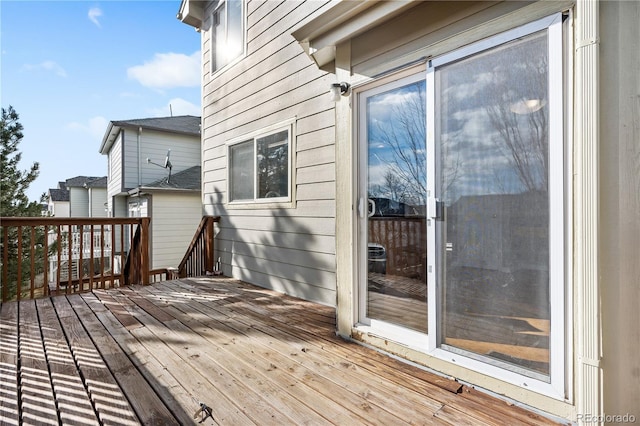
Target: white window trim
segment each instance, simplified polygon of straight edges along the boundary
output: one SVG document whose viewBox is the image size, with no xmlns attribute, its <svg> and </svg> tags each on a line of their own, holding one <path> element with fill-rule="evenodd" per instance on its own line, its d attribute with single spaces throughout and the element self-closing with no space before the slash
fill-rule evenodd
<svg viewBox="0 0 640 426">
<path fill-rule="evenodd" d="M 214 68 L 215 59 L 214 56 L 215 49 L 214 48 L 214 39 L 213 18 L 215 13 L 222 5 L 227 3 L 228 0 L 219 0 L 209 15 L 210 28 L 209 41 L 209 70 L 212 77 L 218 74 L 232 66 L 238 62 L 246 56 L 247 36 L 247 27 L 246 22 L 247 10 L 246 1 L 241 0 L 242 4 L 241 20 L 242 30 L 241 29 L 242 37 L 242 53 L 228 63 L 218 68 Z M 228 34 L 228 13 L 225 13 L 225 30 Z"/>
<path fill-rule="evenodd" d="M 295 208 L 296 204 L 295 189 L 295 151 L 296 153 L 295 142 L 296 138 L 295 125 L 296 119 L 294 118 L 289 120 L 277 123 L 253 132 L 228 140 L 226 143 L 227 192 L 226 203 L 227 208 L 232 209 Z M 256 190 L 257 178 L 255 174 L 253 184 L 254 196 L 253 200 L 231 200 L 230 189 L 231 176 L 230 151 L 232 146 L 253 140 L 253 163 L 254 173 L 257 167 L 256 142 L 260 137 L 267 136 L 285 130 L 289 132 L 288 145 L 288 196 L 275 198 L 257 198 Z"/>
</svg>

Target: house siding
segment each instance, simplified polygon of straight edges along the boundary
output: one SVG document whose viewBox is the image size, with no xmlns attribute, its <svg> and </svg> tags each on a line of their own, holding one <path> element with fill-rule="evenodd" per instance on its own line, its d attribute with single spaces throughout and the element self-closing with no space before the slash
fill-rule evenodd
<svg viewBox="0 0 640 426">
<path fill-rule="evenodd" d="M 107 201 L 107 192 L 106 188 L 90 188 L 89 191 L 89 197 L 90 205 L 89 203 L 90 213 L 90 217 L 106 217 L 107 213 L 105 208 L 105 204 Z"/>
<path fill-rule="evenodd" d="M 201 199 L 199 193 L 159 193 L 152 195 L 151 208 L 152 219 L 151 228 L 151 235 L 153 247 L 152 268 L 158 268 L 177 267 L 182 259 L 193 237 L 201 219 Z"/>
<path fill-rule="evenodd" d="M 122 142 L 123 134 L 122 131 L 113 144 L 108 154 L 108 161 L 109 165 L 108 176 L 108 197 L 110 198 L 122 192 L 123 187 L 122 150 Z"/>
<path fill-rule="evenodd" d="M 325 4 L 322 2 L 254 2 L 247 3 L 247 55 L 230 66 L 210 76 L 210 34 L 205 30 L 202 37 L 203 67 L 203 201 L 206 214 L 223 215 L 216 238 L 217 256 L 221 257 L 225 274 L 256 284 L 329 305 L 335 305 L 336 294 L 335 259 L 335 107 L 327 94 L 334 77 L 317 69 L 291 35 L 292 28 Z M 291 145 L 295 153 L 295 163 L 292 168 L 295 195 L 293 206 L 276 206 L 272 208 L 232 208 L 227 203 L 227 141 L 287 120 L 294 120 L 294 135 Z M 206 21 L 202 28 L 209 28 L 210 6 L 205 12 Z"/>
<path fill-rule="evenodd" d="M 125 189 L 129 189 L 156 181 L 168 176 L 169 170 L 155 164 L 163 165 L 169 148 L 171 150 L 170 159 L 172 166 L 172 174 L 196 165 L 200 163 L 200 141 L 198 136 L 190 136 L 173 133 L 142 129 L 139 138 L 140 147 L 138 153 L 138 130 L 133 128 L 124 130 L 125 150 L 125 157 L 123 162 L 126 173 L 124 177 L 124 183 Z M 148 163 L 147 158 L 151 160 L 154 164 Z"/>
<path fill-rule="evenodd" d="M 69 189 L 70 211 L 70 217 L 89 217 L 89 197 L 87 189 L 83 188 L 76 187 L 72 187 Z"/>
<path fill-rule="evenodd" d="M 58 217 L 70 217 L 70 207 L 69 202 L 54 202 L 49 204 L 52 206 L 51 212 L 53 216 Z"/>
<path fill-rule="evenodd" d="M 601 97 L 600 110 L 602 115 L 599 152 L 600 168 L 600 211 L 601 225 L 599 254 L 602 300 L 602 318 L 604 389 L 604 413 L 630 413 L 640 420 L 640 358 L 638 354 L 640 347 L 640 311 L 637 306 L 640 299 L 640 252 L 637 247 L 640 236 L 640 57 L 637 52 L 640 41 L 640 2 L 601 2 L 601 45 L 600 50 L 601 78 Z"/>
</svg>

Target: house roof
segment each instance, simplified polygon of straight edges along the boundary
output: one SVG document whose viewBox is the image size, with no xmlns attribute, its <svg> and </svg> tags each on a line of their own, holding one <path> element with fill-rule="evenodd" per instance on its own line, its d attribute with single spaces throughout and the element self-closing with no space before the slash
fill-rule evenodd
<svg viewBox="0 0 640 426">
<path fill-rule="evenodd" d="M 107 176 L 100 177 L 84 176 L 75 176 L 77 177 L 70 178 L 65 181 L 60 181 L 57 188 L 51 188 L 48 190 L 51 201 L 64 202 L 70 201 L 69 196 L 69 188 L 73 187 L 94 188 L 107 188 Z"/>
<path fill-rule="evenodd" d="M 138 129 L 140 128 L 150 130 L 180 134 L 194 136 L 200 136 L 200 130 L 201 118 L 197 116 L 185 115 L 181 116 L 161 117 L 110 121 L 102 141 L 99 151 L 102 154 L 107 154 L 110 148 L 122 128 Z"/>
<path fill-rule="evenodd" d="M 101 177 L 75 176 L 77 177 L 70 178 L 66 180 L 65 185 L 66 188 L 77 187 L 107 187 L 107 176 Z"/>
<path fill-rule="evenodd" d="M 106 188 L 107 186 L 107 176 L 103 176 L 86 182 L 84 186 L 88 188 Z"/>
<path fill-rule="evenodd" d="M 177 173 L 171 175 L 171 177 L 168 176 L 154 182 L 142 186 L 141 188 L 146 190 L 155 189 L 187 190 L 194 190 L 201 191 L 201 166 L 197 165 L 189 168 Z"/>
<path fill-rule="evenodd" d="M 66 189 L 62 189 L 50 188 L 49 191 L 50 200 L 56 202 L 68 202 L 69 200 L 69 191 Z"/>
</svg>

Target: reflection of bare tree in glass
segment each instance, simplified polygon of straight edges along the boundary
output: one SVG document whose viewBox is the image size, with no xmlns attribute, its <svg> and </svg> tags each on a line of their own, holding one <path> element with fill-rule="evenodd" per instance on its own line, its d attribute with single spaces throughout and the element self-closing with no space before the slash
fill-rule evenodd
<svg viewBox="0 0 640 426">
<path fill-rule="evenodd" d="M 496 55 L 501 61 L 495 66 L 493 81 L 486 88 L 487 101 L 485 109 L 492 125 L 499 134 L 499 145 L 526 191 L 546 191 L 548 187 L 548 108 L 546 108 L 548 69 L 545 49 L 540 49 L 540 43 L 525 43 L 514 47 L 508 55 Z"/>
<path fill-rule="evenodd" d="M 406 195 L 405 193 L 406 189 L 400 177 L 389 168 L 384 175 L 384 191 L 383 193 L 388 195 L 390 199 L 396 200 L 405 201 Z"/>
<path fill-rule="evenodd" d="M 376 123 L 376 138 L 392 150 L 393 155 L 389 158 L 382 159 L 388 168 L 385 174 L 385 189 L 390 195 L 397 196 L 396 200 L 410 201 L 416 204 L 424 204 L 426 200 L 426 157 L 425 153 L 426 135 L 426 107 L 424 91 L 416 83 L 416 89 L 411 91 L 411 95 L 406 97 L 406 101 L 393 107 L 388 120 Z"/>
</svg>

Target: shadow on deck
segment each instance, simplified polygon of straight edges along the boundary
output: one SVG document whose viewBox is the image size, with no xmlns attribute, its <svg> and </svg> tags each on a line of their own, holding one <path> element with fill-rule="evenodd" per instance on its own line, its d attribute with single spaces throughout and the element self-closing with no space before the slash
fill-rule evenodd
<svg viewBox="0 0 640 426">
<path fill-rule="evenodd" d="M 193 418 L 201 402 L 210 407 L 213 417 L 206 418 L 202 424 L 262 425 L 389 424 L 553 424 L 548 419 L 354 343 L 345 341 L 335 336 L 335 310 L 231 279 L 206 277 L 167 281 L 147 286 L 134 286 L 33 300 L 3 303 L 0 307 L 0 414 L 1 424 L 194 424 L 201 420 L 202 413 Z"/>
</svg>

